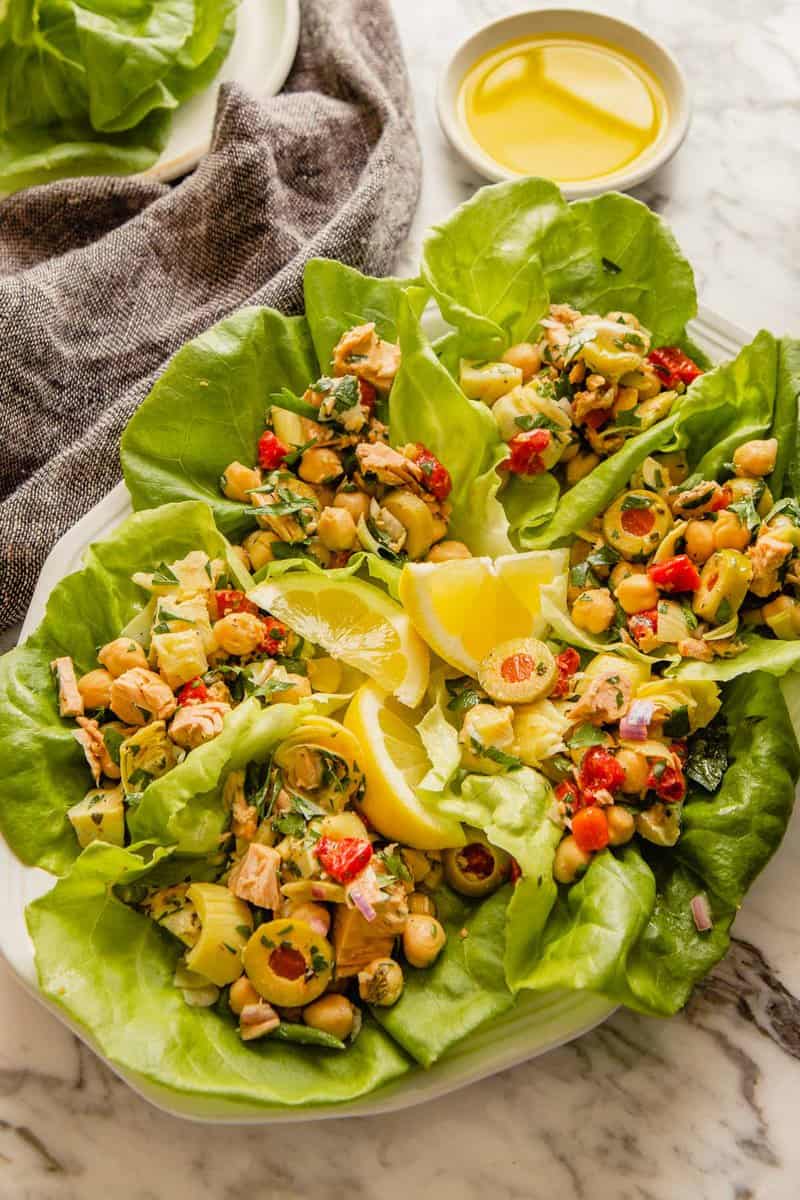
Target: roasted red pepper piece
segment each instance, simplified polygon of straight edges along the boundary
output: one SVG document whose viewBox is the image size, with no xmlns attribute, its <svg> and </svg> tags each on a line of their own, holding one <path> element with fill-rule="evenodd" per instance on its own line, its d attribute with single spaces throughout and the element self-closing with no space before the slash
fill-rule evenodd
<svg viewBox="0 0 800 1200">
<path fill-rule="evenodd" d="M 601 746 L 592 746 L 587 751 L 582 760 L 579 773 L 579 782 L 586 803 L 593 803 L 593 794 L 600 790 L 605 790 L 613 794 L 622 786 L 625 778 L 624 769 L 615 756 Z"/>
<path fill-rule="evenodd" d="M 260 438 L 258 444 L 258 460 L 260 467 L 266 470 L 273 470 L 279 467 L 289 453 L 288 447 L 271 431 L 266 431 Z"/>
<path fill-rule="evenodd" d="M 360 874 L 369 863 L 373 855 L 372 846 L 368 840 L 357 838 L 345 838 L 336 840 L 323 835 L 316 844 L 315 851 L 324 870 L 334 880 L 343 884 L 350 882 Z"/>
<path fill-rule="evenodd" d="M 177 694 L 177 702 L 179 706 L 188 706 L 205 703 L 208 699 L 208 692 L 206 687 L 201 678 L 198 676 L 181 687 Z"/>
<path fill-rule="evenodd" d="M 556 682 L 550 693 L 551 697 L 562 697 L 568 695 L 571 689 L 571 680 L 580 667 L 580 657 L 577 651 L 570 647 L 558 654 L 555 659 L 558 674 Z"/>
<path fill-rule="evenodd" d="M 366 380 L 358 379 L 359 397 L 359 401 L 361 405 L 367 412 L 371 416 L 374 410 L 376 402 L 376 388 Z"/>
<path fill-rule="evenodd" d="M 686 781 L 682 770 L 676 763 L 666 764 L 661 761 L 655 764 L 649 775 L 647 785 L 649 790 L 654 790 L 659 798 L 668 803 L 677 803 L 684 799 L 686 792 Z"/>
<path fill-rule="evenodd" d="M 555 799 L 567 807 L 568 815 L 581 806 L 581 798 L 578 786 L 574 779 L 566 778 L 555 787 L 554 791 Z"/>
<path fill-rule="evenodd" d="M 596 805 L 581 810 L 572 818 L 572 834 L 580 850 L 586 853 L 600 851 L 608 845 L 609 837 L 608 823 L 604 810 Z"/>
<path fill-rule="evenodd" d="M 658 616 L 656 609 L 652 609 L 628 616 L 627 623 L 629 632 L 637 642 L 640 642 L 645 636 L 656 633 Z"/>
<path fill-rule="evenodd" d="M 255 614 L 259 611 L 257 606 L 247 598 L 243 591 L 232 589 L 222 589 L 215 592 L 217 620 L 233 612 L 245 612 Z"/>
<path fill-rule="evenodd" d="M 506 461 L 505 465 L 511 473 L 526 476 L 530 476 L 542 473 L 546 470 L 541 454 L 549 447 L 551 440 L 551 435 L 549 431 L 544 429 L 534 429 L 517 435 L 511 439 L 509 443 L 510 456 Z"/>
<path fill-rule="evenodd" d="M 700 575 L 693 561 L 685 554 L 680 554 L 650 566 L 648 570 L 648 574 L 653 583 L 662 591 L 669 593 L 692 592 L 700 586 Z"/>
<path fill-rule="evenodd" d="M 664 387 L 672 390 L 680 383 L 687 385 L 703 373 L 702 369 L 677 346 L 655 348 L 648 357 Z"/>
<path fill-rule="evenodd" d="M 446 499 L 452 488 L 452 482 L 449 472 L 434 454 L 421 443 L 415 445 L 414 460 L 422 469 L 424 477 L 423 483 L 427 490 L 438 500 L 442 501 Z"/>
<path fill-rule="evenodd" d="M 725 485 L 717 497 L 710 503 L 710 511 L 715 512 L 726 509 L 729 507 L 733 499 L 733 494 L 730 488 Z"/>
<path fill-rule="evenodd" d="M 598 430 L 610 420 L 612 413 L 611 409 L 599 408 L 588 410 L 583 419 L 583 423 L 593 429 Z"/>
<path fill-rule="evenodd" d="M 285 644 L 290 631 L 286 625 L 274 617 L 268 615 L 261 618 L 264 626 L 264 634 L 258 649 L 265 651 L 271 658 L 285 652 Z"/>
</svg>

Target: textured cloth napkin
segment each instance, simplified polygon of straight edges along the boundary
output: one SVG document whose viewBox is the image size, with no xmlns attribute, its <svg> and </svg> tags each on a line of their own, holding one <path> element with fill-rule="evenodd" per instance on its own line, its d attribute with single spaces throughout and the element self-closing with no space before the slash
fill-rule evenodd
<svg viewBox="0 0 800 1200">
<path fill-rule="evenodd" d="M 304 0 L 299 52 L 283 94 L 260 102 L 233 84 L 221 89 L 211 150 L 191 177 L 174 189 L 144 178 L 101 178 L 62 182 L 21 192 L 0 203 L 0 630 L 22 618 L 46 554 L 60 535 L 106 493 L 120 478 L 118 441 L 125 424 L 169 358 L 185 342 L 242 305 L 267 304 L 288 312 L 302 311 L 302 266 L 312 256 L 332 256 L 370 274 L 387 274 L 410 223 L 418 195 L 420 167 L 406 74 L 387 0 Z"/>
</svg>

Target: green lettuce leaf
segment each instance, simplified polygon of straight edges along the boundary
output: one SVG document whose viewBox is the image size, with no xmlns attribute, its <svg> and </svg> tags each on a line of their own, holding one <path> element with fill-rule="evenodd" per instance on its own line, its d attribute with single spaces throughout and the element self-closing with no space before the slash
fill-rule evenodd
<svg viewBox="0 0 800 1200">
<path fill-rule="evenodd" d="M 711 796 L 695 787 L 690 791 L 684 807 L 682 833 L 675 850 L 676 856 L 702 879 L 705 885 L 733 906 L 739 906 L 744 895 L 782 840 L 794 804 L 794 785 L 800 772 L 800 752 L 779 684 L 770 674 L 756 673 L 737 679 L 725 690 L 722 711 L 729 733 L 729 765 L 719 792 Z"/>
<path fill-rule="evenodd" d="M 65 811 L 88 791 L 90 780 L 82 750 L 73 736 L 74 723 L 60 718 L 49 663 L 58 656 L 72 655 L 78 675 L 96 667 L 96 648 L 116 637 L 147 602 L 147 594 L 130 579 L 132 574 L 184 556 L 192 549 L 203 549 L 211 556 L 225 556 L 226 545 L 205 505 L 188 502 L 130 516 L 106 541 L 93 544 L 86 552 L 83 569 L 62 580 L 51 593 L 43 622 L 25 642 L 0 659 L 0 754 L 4 783 L 0 798 L 0 829 L 14 852 L 25 862 L 60 874 L 78 854 L 78 845 Z"/>
<path fill-rule="evenodd" d="M 424 335 L 410 301 L 403 296 L 398 309 L 398 326 L 402 355 L 402 363 L 390 396 L 389 424 L 393 443 L 421 442 L 447 466 L 454 484 L 449 499 L 453 507 L 449 536 L 465 541 L 473 553 L 497 555 L 511 551 L 505 514 L 495 497 L 500 480 L 494 468 L 504 453 L 495 422 L 485 405 L 468 400 L 442 364 Z"/>
<path fill-rule="evenodd" d="M 745 645 L 745 650 L 731 658 L 715 658 L 709 663 L 684 658 L 667 669 L 666 674 L 671 677 L 681 679 L 698 679 L 725 682 L 753 672 L 761 672 L 780 677 L 791 671 L 800 669 L 800 641 L 786 641 L 762 637 L 756 634 L 745 633 L 741 640 Z"/>
<path fill-rule="evenodd" d="M 554 184 L 541 179 L 525 179 L 484 188 L 428 233 L 423 246 L 422 274 L 447 320 L 459 331 L 461 353 L 488 358 L 499 356 L 509 344 L 529 338 L 550 302 L 569 303 L 584 311 L 632 310 L 652 332 L 656 346 L 677 340 L 696 311 L 696 296 L 692 272 L 666 225 L 642 203 L 614 192 L 567 206 Z"/>
<path fill-rule="evenodd" d="M 96 843 L 85 850 L 68 875 L 27 910 L 28 927 L 34 943 L 40 987 L 47 998 L 86 1029 L 95 1044 L 113 1064 L 179 1093 L 259 1103 L 267 1107 L 342 1102 L 358 1097 L 405 1073 L 409 1064 L 404 1054 L 368 1017 L 357 1040 L 346 1052 L 267 1038 L 249 1046 L 241 1042 L 234 1023 L 212 1010 L 189 1008 L 171 981 L 182 947 L 144 915 L 118 901 L 112 888 L 143 878 L 149 866 L 141 853 Z"/>
<path fill-rule="evenodd" d="M 390 277 L 382 278 L 368 277 L 349 267 L 333 260 L 316 258 L 307 262 L 304 273 L 305 312 L 321 372 L 326 374 L 330 369 L 333 349 L 345 331 L 358 325 L 374 321 L 379 338 L 396 343 L 399 339 L 397 322 L 401 295 L 410 282 Z"/>
<path fill-rule="evenodd" d="M 780 340 L 779 351 L 777 392 L 771 434 L 779 441 L 775 469 L 767 482 L 775 498 L 785 494 L 800 495 L 800 441 L 798 437 L 798 425 L 800 421 L 800 340 L 785 337 Z"/>
<path fill-rule="evenodd" d="M 264 427 L 271 395 L 284 387 L 301 394 L 318 373 L 308 326 L 303 317 L 288 317 L 268 308 L 244 308 L 191 341 L 178 352 L 126 428 L 121 444 L 121 458 L 125 478 L 135 509 L 151 507 L 179 499 L 202 499 L 211 505 L 220 530 L 237 540 L 257 527 L 251 506 L 225 499 L 220 490 L 219 479 L 226 466 L 237 459 L 249 466 L 255 462 L 257 443 Z"/>
<path fill-rule="evenodd" d="M 223 730 L 217 737 L 194 750 L 172 771 L 151 783 L 145 790 L 140 801 L 128 812 L 128 827 L 134 840 L 152 840 L 175 846 L 176 852 L 186 855 L 202 855 L 210 853 L 219 846 L 219 838 L 229 822 L 229 816 L 222 804 L 221 793 L 224 780 L 231 770 L 243 768 L 250 762 L 263 760 L 271 748 L 290 734 L 298 723 L 304 711 L 298 706 L 276 704 L 262 709 L 257 699 L 251 698 L 236 707 L 225 719 Z"/>
<path fill-rule="evenodd" d="M 447 932 L 447 942 L 435 964 L 424 971 L 406 966 L 404 991 L 399 1001 L 390 1008 L 373 1008 L 373 1015 L 382 1027 L 410 1054 L 425 1067 L 430 1066 L 450 1047 L 484 1023 L 511 1008 L 514 1000 L 506 984 L 503 961 L 506 911 L 510 890 L 507 886 L 482 902 L 471 902 L 443 887 L 435 895 L 438 917 Z"/>
</svg>

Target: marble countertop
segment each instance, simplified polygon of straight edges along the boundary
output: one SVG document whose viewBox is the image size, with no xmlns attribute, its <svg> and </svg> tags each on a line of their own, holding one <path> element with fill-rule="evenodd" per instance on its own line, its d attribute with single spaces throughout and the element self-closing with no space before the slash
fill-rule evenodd
<svg viewBox="0 0 800 1200">
<path fill-rule="evenodd" d="M 737 921 L 732 952 L 679 1018 L 664 1022 L 621 1012 L 582 1040 L 446 1098 L 391 1116 L 264 1129 L 199 1126 L 166 1117 L 138 1098 L 28 995 L 0 964 L 0 1200 L 141 1200 L 257 1196 L 288 1200 L 370 1197 L 398 1200 L 421 1194 L 444 1200 L 550 1200 L 795 1200 L 800 1188 L 800 1141 L 795 1130 L 800 1071 L 800 915 L 792 894 L 800 861 L 800 821 L 795 819 L 780 853 L 752 890 Z M 695 108 L 690 136 L 677 158 L 636 193 L 666 217 L 695 267 L 702 302 L 745 328 L 800 329 L 800 203 L 796 187 L 800 173 L 800 7 L 795 0 L 670 0 L 608 0 L 605 10 L 637 20 L 661 36 L 679 56 L 693 85 Z M 438 70 L 450 48 L 480 22 L 522 6 L 513 0 L 394 0 L 414 87 L 425 174 L 419 213 L 397 269 L 414 268 L 422 230 L 468 196 L 480 182 L 450 150 L 435 122 L 434 95 Z"/>
</svg>

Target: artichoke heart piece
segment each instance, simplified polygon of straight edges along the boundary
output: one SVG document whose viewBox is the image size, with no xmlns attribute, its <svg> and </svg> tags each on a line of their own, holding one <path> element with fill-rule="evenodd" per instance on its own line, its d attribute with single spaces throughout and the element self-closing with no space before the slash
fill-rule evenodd
<svg viewBox="0 0 800 1200">
<path fill-rule="evenodd" d="M 102 841 L 118 846 L 124 846 L 125 834 L 124 803 L 121 785 L 110 789 L 94 789 L 88 792 L 84 798 L 69 809 L 67 815 L 75 831 L 79 844 L 83 848 L 95 841 Z"/>
<path fill-rule="evenodd" d="M 248 940 L 243 957 L 245 972 L 258 993 L 270 1003 L 287 1007 L 304 1006 L 316 999 L 325 991 L 331 979 L 334 960 L 333 949 L 329 941 L 303 920 L 277 919 L 260 925 Z"/>
<path fill-rule="evenodd" d="M 592 338 L 581 343 L 578 356 L 583 358 L 590 370 L 607 378 L 616 380 L 629 372 L 638 370 L 650 348 L 650 332 L 643 328 L 633 328 L 623 322 L 596 318 L 587 316 L 577 323 L 577 328 Z"/>
<path fill-rule="evenodd" d="M 287 785 L 291 791 L 311 801 L 330 813 L 341 812 L 363 789 L 363 773 L 357 761 L 360 748 L 354 735 L 336 722 L 322 715 L 303 720 L 292 735 L 280 744 L 274 755 L 274 762 L 281 770 Z"/>
<path fill-rule="evenodd" d="M 459 371 L 459 383 L 462 390 L 469 399 L 482 401 L 491 406 L 501 397 L 523 383 L 523 374 L 521 368 L 499 361 L 486 361 L 461 359 Z"/>
<path fill-rule="evenodd" d="M 139 729 L 133 735 L 122 742 L 119 749 L 119 762 L 123 789 L 126 796 L 143 792 L 150 783 L 173 769 L 183 757 L 183 753 L 167 735 L 165 721 L 155 721 Z"/>
<path fill-rule="evenodd" d="M 248 905 L 233 895 L 227 887 L 211 883 L 194 883 L 188 888 L 187 897 L 196 910 L 200 926 L 200 933 L 196 943 L 186 957 L 186 967 L 220 987 L 233 982 L 242 974 L 242 953 L 252 929 L 252 916 Z"/>
<path fill-rule="evenodd" d="M 190 948 L 196 944 L 200 935 L 200 924 L 198 915 L 194 905 L 188 898 L 189 883 L 179 883 L 151 892 L 141 904 L 142 908 L 152 920 Z M 178 986 L 189 986 L 182 984 Z"/>
<path fill-rule="evenodd" d="M 726 548 L 716 552 L 706 561 L 701 573 L 700 584 L 694 595 L 693 609 L 696 615 L 702 619 L 714 623 L 724 623 L 733 615 L 737 613 L 747 593 L 753 574 L 752 562 L 747 556 L 735 550 Z"/>
<path fill-rule="evenodd" d="M 193 629 L 199 636 L 206 654 L 210 653 L 217 647 L 211 624 L 206 595 L 198 594 L 182 600 L 161 596 L 157 597 L 156 606 L 151 634 L 173 633 Z"/>
<path fill-rule="evenodd" d="M 196 550 L 191 552 L 182 559 L 169 564 L 161 563 L 150 573 L 139 572 L 133 575 L 133 582 L 156 595 L 203 592 L 214 588 L 216 580 L 222 572 L 224 565 L 221 560 L 211 560 L 204 551 Z"/>
<path fill-rule="evenodd" d="M 154 634 L 151 641 L 151 653 L 163 678 L 171 689 L 175 690 L 208 670 L 208 663 L 201 633 L 195 629 L 185 629 L 179 631 Z"/>
</svg>

